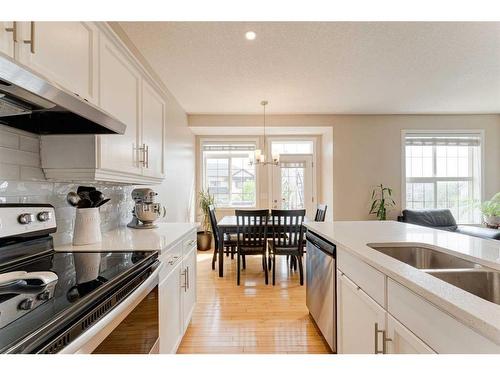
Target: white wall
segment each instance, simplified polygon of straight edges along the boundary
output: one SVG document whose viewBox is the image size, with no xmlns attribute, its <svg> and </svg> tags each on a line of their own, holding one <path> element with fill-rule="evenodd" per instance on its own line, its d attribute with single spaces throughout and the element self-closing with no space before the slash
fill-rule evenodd
<svg viewBox="0 0 500 375">
<path fill-rule="evenodd" d="M 322 165 L 333 162 L 333 168 L 324 168 L 321 186 L 324 198 L 328 201 L 329 194 L 333 192 L 333 208 L 330 212 L 336 220 L 361 220 L 374 218 L 368 214 L 371 190 L 376 185 L 382 183 L 393 188 L 397 205 L 388 217 L 395 218 L 401 210 L 401 129 L 483 129 L 485 133 L 484 152 L 485 156 L 484 165 L 485 174 L 484 183 L 485 199 L 491 197 L 495 192 L 500 191 L 500 115 L 283 115 L 270 115 L 267 122 L 269 127 L 307 127 L 330 126 L 333 132 L 333 154 L 326 154 L 332 149 L 324 137 L 322 147 L 325 151 L 322 156 Z M 233 127 L 244 127 L 255 126 L 261 123 L 261 116 L 255 115 L 188 115 L 189 125 L 195 127 L 206 126 Z M 333 175 L 324 172 L 333 169 Z"/>
</svg>

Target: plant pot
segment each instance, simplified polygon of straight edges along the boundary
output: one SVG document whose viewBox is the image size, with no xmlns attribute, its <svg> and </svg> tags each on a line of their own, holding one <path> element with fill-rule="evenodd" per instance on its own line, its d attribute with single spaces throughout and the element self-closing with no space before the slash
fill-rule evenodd
<svg viewBox="0 0 500 375">
<path fill-rule="evenodd" d="M 494 228 L 498 228 L 500 225 L 500 216 L 493 216 L 483 215 L 484 221 L 487 225 L 488 226 Z"/>
<path fill-rule="evenodd" d="M 207 251 L 211 249 L 212 239 L 212 233 L 203 231 L 199 231 L 201 232 L 197 232 L 197 249 L 201 251 Z"/>
</svg>

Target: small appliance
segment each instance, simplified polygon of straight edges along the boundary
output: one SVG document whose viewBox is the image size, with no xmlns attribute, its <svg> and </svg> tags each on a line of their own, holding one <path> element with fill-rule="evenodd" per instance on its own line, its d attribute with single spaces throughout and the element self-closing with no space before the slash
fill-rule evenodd
<svg viewBox="0 0 500 375">
<path fill-rule="evenodd" d="M 137 188 L 132 191 L 132 197 L 135 202 L 134 208 L 132 212 L 133 216 L 132 220 L 127 226 L 131 228 L 140 229 L 145 229 L 158 228 L 154 223 L 154 221 L 166 215 L 166 211 L 164 207 L 162 207 L 160 203 L 154 203 L 155 198 L 158 194 L 154 190 L 147 188 Z"/>
</svg>

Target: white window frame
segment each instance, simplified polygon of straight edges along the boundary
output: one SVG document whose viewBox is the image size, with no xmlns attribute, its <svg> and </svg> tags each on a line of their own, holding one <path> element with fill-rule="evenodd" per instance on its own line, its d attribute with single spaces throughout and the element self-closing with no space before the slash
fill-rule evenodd
<svg viewBox="0 0 500 375">
<path fill-rule="evenodd" d="M 199 162 L 201 167 L 199 173 L 200 183 L 201 189 L 206 190 L 206 172 L 205 159 L 203 153 L 203 144 L 208 143 L 255 143 L 256 148 L 260 147 L 259 137 L 226 137 L 222 138 L 218 137 L 204 137 L 199 139 Z M 217 208 L 224 209 L 243 209 L 254 208 L 258 207 L 259 203 L 260 192 L 259 183 L 259 173 L 256 167 L 255 170 L 255 176 L 256 192 L 255 201 L 254 205 L 250 206 L 241 206 L 221 205 L 217 205 Z M 231 185 L 231 173 L 229 176 L 229 182 Z"/>
<path fill-rule="evenodd" d="M 401 132 L 401 205 L 402 209 L 406 209 L 406 184 L 407 180 L 406 173 L 406 136 L 408 133 L 413 134 L 466 134 L 475 135 L 480 138 L 480 183 L 479 200 L 482 201 L 482 197 L 484 197 L 485 184 L 484 163 L 485 156 L 484 133 L 484 129 L 455 129 L 451 130 L 443 129 L 420 129 L 416 130 L 408 129 L 403 129 Z M 447 181 L 446 177 L 437 178 L 433 177 L 418 177 L 418 182 L 426 182 Z M 451 177 L 449 181 L 471 181 L 471 177 Z M 436 189 L 434 189 L 434 194 L 436 195 L 437 193 Z M 435 162 L 435 156 L 433 155 L 434 164 Z M 434 202 L 436 202 L 436 196 L 434 197 Z"/>
</svg>

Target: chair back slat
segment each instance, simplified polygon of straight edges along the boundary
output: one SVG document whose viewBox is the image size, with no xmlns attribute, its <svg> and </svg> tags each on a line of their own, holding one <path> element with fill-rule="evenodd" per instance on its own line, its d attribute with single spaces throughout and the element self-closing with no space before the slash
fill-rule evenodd
<svg viewBox="0 0 500 375">
<path fill-rule="evenodd" d="M 267 230 L 269 213 L 269 210 L 235 210 L 237 225 L 237 244 L 239 248 L 262 248 L 266 243 Z"/>
<path fill-rule="evenodd" d="M 325 220 L 327 208 L 327 205 L 325 204 L 318 204 L 314 221 L 317 222 L 324 222 Z"/>
<path fill-rule="evenodd" d="M 214 240 L 215 244 L 215 249 L 218 249 L 220 244 L 219 233 L 217 225 L 217 221 L 215 207 L 214 205 L 209 205 L 209 213 L 210 223 Z"/>
<path fill-rule="evenodd" d="M 299 210 L 271 210 L 271 219 L 273 234 L 272 239 L 274 247 L 279 248 L 290 248 L 288 249 L 298 248 L 302 246 L 304 231 L 302 226 L 306 212 L 303 208 Z"/>
</svg>

